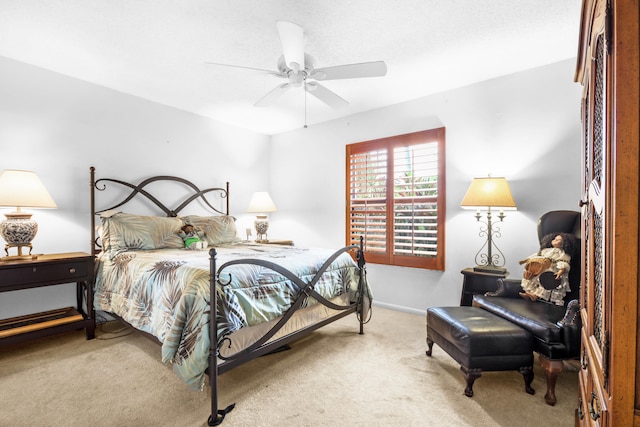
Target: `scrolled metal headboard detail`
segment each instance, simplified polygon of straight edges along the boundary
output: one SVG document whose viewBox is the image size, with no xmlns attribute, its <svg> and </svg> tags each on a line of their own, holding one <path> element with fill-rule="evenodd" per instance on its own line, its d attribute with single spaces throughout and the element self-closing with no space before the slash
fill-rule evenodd
<svg viewBox="0 0 640 427">
<path fill-rule="evenodd" d="M 173 176 L 156 176 L 145 179 L 138 184 L 134 184 L 124 181 L 116 179 L 108 178 L 95 179 L 95 167 L 91 166 L 90 171 L 91 209 L 92 213 L 91 218 L 92 250 L 92 254 L 95 254 L 96 247 L 100 246 L 97 241 L 95 223 L 96 216 L 104 212 L 118 208 L 126 204 L 139 195 L 144 197 L 150 201 L 169 217 L 177 217 L 180 212 L 188 205 L 197 200 L 204 202 L 213 212 L 225 215 L 229 215 L 229 182 L 226 182 L 226 188 L 214 187 L 201 189 L 192 182 L 182 178 Z M 144 188 L 149 184 L 160 181 L 164 181 L 181 183 L 192 190 L 191 194 L 174 208 L 168 207 L 148 191 Z M 107 187 L 106 183 L 113 183 L 121 186 L 130 188 L 131 192 L 122 200 L 111 206 L 97 211 L 95 204 L 95 191 L 104 191 Z M 222 199 L 226 199 L 226 205 L 225 212 L 213 206 L 206 197 L 206 194 L 216 192 Z"/>
</svg>

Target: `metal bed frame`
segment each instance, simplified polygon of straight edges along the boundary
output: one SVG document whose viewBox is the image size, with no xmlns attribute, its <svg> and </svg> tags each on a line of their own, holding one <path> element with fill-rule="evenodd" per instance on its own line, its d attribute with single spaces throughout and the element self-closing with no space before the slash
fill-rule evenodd
<svg viewBox="0 0 640 427">
<path fill-rule="evenodd" d="M 362 237 L 359 245 L 350 245 L 336 251 L 326 260 L 320 269 L 308 283 L 304 281 L 282 266 L 265 260 L 247 258 L 230 261 L 218 267 L 216 260 L 217 253 L 214 247 L 209 250 L 210 262 L 210 299 L 211 320 L 209 324 L 210 343 L 207 372 L 211 389 L 211 414 L 208 419 L 208 425 L 213 426 L 221 424 L 227 414 L 235 407 L 235 403 L 219 410 L 217 379 L 219 375 L 263 355 L 277 351 L 293 341 L 302 338 L 317 329 L 355 312 L 359 321 L 359 335 L 364 333 L 365 316 L 367 311 L 364 298 L 366 273 Z M 220 352 L 221 345 L 230 340 L 227 336 L 217 343 L 217 299 L 216 286 L 225 286 L 229 284 L 220 279 L 221 273 L 226 267 L 237 264 L 251 264 L 268 268 L 292 281 L 298 289 L 297 297 L 292 305 L 267 333 L 252 344 L 232 355 L 222 356 Z M 91 229 L 92 255 L 96 256 L 101 250 L 101 242 L 96 233 L 96 218 L 100 213 L 121 207 L 137 196 L 145 197 L 161 210 L 166 216 L 175 217 L 186 207 L 194 201 L 201 201 L 216 214 L 229 215 L 229 182 L 225 188 L 210 188 L 202 189 L 186 179 L 173 176 L 157 176 L 146 179 L 137 184 L 132 184 L 121 180 L 109 178 L 95 179 L 95 167 L 90 167 L 91 206 Z M 356 302 L 344 306 L 332 303 L 317 293 L 314 287 L 328 267 L 343 253 L 351 251 L 356 261 L 359 271 L 359 281 Z M 325 306 L 337 311 L 337 313 L 321 321 L 274 340 L 269 341 L 288 321 L 308 297 L 312 297 Z M 144 188 L 151 183 L 163 181 L 180 183 L 187 187 L 191 194 L 174 208 L 169 208 Z M 130 188 L 131 192 L 122 200 L 107 208 L 96 210 L 96 191 L 104 191 L 109 183 Z M 210 193 L 218 194 L 222 199 L 226 199 L 226 207 L 224 211 L 214 207 L 205 196 Z"/>
</svg>

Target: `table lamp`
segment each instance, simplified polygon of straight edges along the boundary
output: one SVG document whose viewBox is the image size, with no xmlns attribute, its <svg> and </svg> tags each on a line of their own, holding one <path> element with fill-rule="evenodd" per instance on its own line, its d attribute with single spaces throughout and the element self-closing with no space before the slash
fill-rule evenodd
<svg viewBox="0 0 640 427">
<path fill-rule="evenodd" d="M 255 192 L 251 198 L 247 212 L 252 213 L 257 213 L 257 215 L 254 224 L 256 232 L 256 242 L 268 242 L 267 233 L 269 226 L 269 222 L 266 213 L 278 211 L 268 192 Z"/>
<path fill-rule="evenodd" d="M 33 259 L 38 257 L 31 254 L 32 248 L 31 242 L 38 231 L 38 223 L 31 219 L 32 213 L 23 212 L 20 208 L 57 208 L 56 204 L 38 177 L 34 172 L 21 170 L 4 170 L 0 176 L 0 207 L 16 207 L 16 212 L 5 213 L 6 220 L 0 222 L 0 233 L 6 242 L 5 248 L 6 256 L 0 259 L 3 261 L 19 259 Z M 16 256 L 9 256 L 9 251 L 11 247 L 16 247 L 18 252 Z M 29 247 L 29 255 L 23 255 L 22 247 Z"/>
<path fill-rule="evenodd" d="M 492 208 L 499 211 L 498 217 L 502 222 L 505 217 L 504 210 L 516 210 L 517 208 L 511 193 L 507 180 L 503 177 L 488 177 L 486 178 L 474 178 L 461 203 L 461 207 L 465 209 L 476 209 L 476 220 L 481 223 L 481 210 L 486 210 L 486 228 L 481 228 L 479 236 L 486 236 L 487 240 L 477 253 L 475 258 L 476 264 L 475 271 L 494 273 L 506 273 L 504 256 L 495 244 L 493 239 L 500 236 L 500 229 L 492 225 Z M 481 252 L 486 246 L 486 253 Z M 493 252 L 494 247 L 497 253 Z"/>
</svg>

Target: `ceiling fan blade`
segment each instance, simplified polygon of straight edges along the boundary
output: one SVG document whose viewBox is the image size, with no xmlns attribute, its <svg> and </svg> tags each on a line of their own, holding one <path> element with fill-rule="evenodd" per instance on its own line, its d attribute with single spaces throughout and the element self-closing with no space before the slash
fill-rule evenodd
<svg viewBox="0 0 640 427">
<path fill-rule="evenodd" d="M 211 62 L 205 62 L 205 64 L 210 65 L 228 67 L 245 69 L 255 71 L 261 72 L 267 74 L 273 75 L 279 77 L 287 77 L 281 73 L 276 71 L 256 68 L 250 67 L 219 63 Z"/>
<path fill-rule="evenodd" d="M 291 88 L 291 83 L 284 83 L 276 87 L 264 96 L 253 105 L 259 107 L 265 107 L 270 105 L 274 102 L 281 96 L 289 89 Z"/>
<path fill-rule="evenodd" d="M 370 62 L 344 65 L 320 68 L 315 69 L 311 74 L 311 78 L 321 81 L 341 79 L 372 77 L 378 77 L 385 76 L 387 71 L 386 64 L 382 61 L 376 61 L 374 62 Z"/>
<path fill-rule="evenodd" d="M 316 82 L 310 82 L 306 84 L 305 89 L 309 93 L 328 105 L 335 109 L 343 108 L 349 105 L 347 101 L 325 87 Z"/>
<path fill-rule="evenodd" d="M 277 28 L 279 35 L 286 64 L 289 67 L 297 73 L 305 68 L 304 51 L 304 33 L 303 28 L 296 24 L 285 21 L 276 21 Z"/>
</svg>

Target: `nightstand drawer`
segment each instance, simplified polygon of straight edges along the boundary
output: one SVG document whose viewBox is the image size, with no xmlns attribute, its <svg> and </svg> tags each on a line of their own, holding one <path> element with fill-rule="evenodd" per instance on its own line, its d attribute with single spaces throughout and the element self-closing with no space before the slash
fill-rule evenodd
<svg viewBox="0 0 640 427">
<path fill-rule="evenodd" d="M 46 265 L 28 266 L 20 268 L 11 268 L 4 271 L 0 277 L 0 286 L 17 285 L 21 285 L 29 283 L 47 283 L 51 281 L 58 281 L 62 279 L 72 282 L 88 277 L 87 262 L 72 262 Z"/>
<path fill-rule="evenodd" d="M 90 281 L 93 267 L 93 258 L 90 256 L 70 256 L 66 258 L 51 259 L 51 256 L 45 255 L 33 261 L 18 262 L 2 265 L 0 273 L 0 291 L 7 291 L 17 289 L 23 289 L 57 283 L 67 283 L 85 281 Z"/>
</svg>

